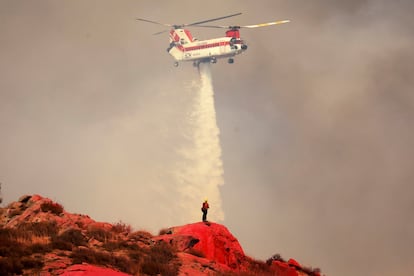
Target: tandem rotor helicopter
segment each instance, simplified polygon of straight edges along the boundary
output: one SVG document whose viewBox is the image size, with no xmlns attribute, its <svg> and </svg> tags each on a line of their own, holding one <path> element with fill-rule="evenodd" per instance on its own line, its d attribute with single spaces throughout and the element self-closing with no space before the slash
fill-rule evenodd
<svg viewBox="0 0 414 276">
<path fill-rule="evenodd" d="M 194 66 L 198 66 L 202 62 L 216 63 L 218 59 L 227 58 L 229 64 L 234 63 L 234 56 L 238 55 L 245 51 L 248 47 L 244 40 L 241 39 L 239 30 L 242 28 L 255 28 L 281 24 L 290 22 L 290 20 L 283 20 L 253 25 L 239 26 L 201 25 L 206 23 L 240 15 L 243 13 L 237 13 L 229 15 L 192 23 L 179 25 L 162 23 L 141 18 L 137 18 L 137 20 L 164 26 L 171 27 L 169 35 L 170 44 L 166 51 L 175 59 L 174 66 L 178 66 L 180 61 L 192 61 Z M 227 29 L 225 37 L 216 38 L 205 40 L 198 40 L 194 38 L 188 29 L 184 27 L 222 28 Z M 156 35 L 168 32 L 168 30 L 164 30 L 153 34 Z"/>
</svg>

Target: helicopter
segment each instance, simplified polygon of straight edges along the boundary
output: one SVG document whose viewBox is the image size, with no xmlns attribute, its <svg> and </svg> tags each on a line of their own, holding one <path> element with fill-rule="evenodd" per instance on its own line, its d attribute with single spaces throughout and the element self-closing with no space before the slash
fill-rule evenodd
<svg viewBox="0 0 414 276">
<path fill-rule="evenodd" d="M 259 24 L 240 26 L 202 25 L 206 23 L 240 15 L 243 13 L 236 13 L 233 14 L 206 20 L 185 24 L 171 24 L 163 23 L 141 18 L 136 18 L 136 20 L 154 24 L 166 26 L 172 28 L 169 30 L 165 30 L 152 34 L 157 35 L 164 33 L 169 32 L 169 40 L 170 44 L 166 51 L 175 59 L 174 66 L 177 67 L 181 61 L 192 61 L 194 66 L 197 67 L 201 62 L 216 63 L 218 59 L 227 58 L 229 64 L 233 64 L 235 56 L 242 53 L 247 50 L 248 46 L 244 40 L 240 36 L 240 28 L 256 28 L 282 24 L 290 22 L 290 20 L 283 20 Z M 225 33 L 225 37 L 214 38 L 206 40 L 197 40 L 186 27 L 192 27 L 215 28 L 228 29 Z"/>
</svg>

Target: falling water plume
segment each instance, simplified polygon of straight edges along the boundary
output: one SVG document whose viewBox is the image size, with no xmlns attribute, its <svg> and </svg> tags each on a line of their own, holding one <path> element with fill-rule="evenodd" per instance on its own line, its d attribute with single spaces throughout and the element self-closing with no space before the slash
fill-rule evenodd
<svg viewBox="0 0 414 276">
<path fill-rule="evenodd" d="M 209 220 L 219 222 L 224 220 L 224 213 L 222 209 L 220 192 L 219 187 L 224 183 L 223 174 L 223 166 L 221 158 L 221 149 L 219 137 L 219 129 L 217 125 L 214 101 L 214 93 L 210 68 L 210 64 L 202 62 L 199 66 L 199 73 L 200 79 L 192 85 L 192 92 L 194 99 L 192 109 L 189 116 L 189 131 L 185 134 L 190 143 L 179 150 L 179 154 L 183 157 L 184 162 L 180 163 L 175 172 L 181 196 L 181 208 L 186 211 L 187 220 L 201 219 L 201 204 L 204 199 L 208 198 L 210 206 L 208 217 Z"/>
</svg>

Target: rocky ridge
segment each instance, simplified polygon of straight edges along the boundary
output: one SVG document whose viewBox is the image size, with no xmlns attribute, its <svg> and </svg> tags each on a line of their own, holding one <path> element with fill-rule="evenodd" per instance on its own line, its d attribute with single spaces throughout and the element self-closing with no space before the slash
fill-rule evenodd
<svg viewBox="0 0 414 276">
<path fill-rule="evenodd" d="M 196 223 L 163 229 L 155 236 L 145 231 L 133 231 L 129 225 L 121 222 L 114 224 L 98 222 L 85 215 L 68 213 L 60 204 L 38 195 L 27 195 L 3 208 L 0 208 L 0 275 L 68 275 L 72 276 L 85 275 L 93 276 L 98 275 L 116 276 L 127 275 L 238 275 L 321 276 L 319 269 L 305 268 L 292 258 L 287 261 L 276 255 L 266 261 L 259 261 L 246 256 L 238 241 L 225 226 L 214 223 Z"/>
</svg>

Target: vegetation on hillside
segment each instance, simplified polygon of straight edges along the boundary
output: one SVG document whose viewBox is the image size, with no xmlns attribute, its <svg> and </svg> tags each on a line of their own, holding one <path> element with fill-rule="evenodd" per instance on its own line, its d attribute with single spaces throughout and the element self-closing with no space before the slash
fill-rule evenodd
<svg viewBox="0 0 414 276">
<path fill-rule="evenodd" d="M 110 267 L 129 274 L 166 275 L 176 275 L 179 267 L 175 250 L 168 244 L 164 242 L 159 242 L 151 246 L 139 247 L 136 240 L 143 240 L 153 237 L 150 233 L 142 231 L 127 233 L 127 238 L 120 236 L 119 228 L 115 227 L 109 231 L 97 228 L 88 230 L 71 228 L 63 230 L 58 228 L 55 221 L 33 223 L 24 223 L 15 228 L 8 228 L 0 227 L 0 275 L 7 275 L 22 274 L 28 271 L 35 273 L 40 271 L 44 265 L 44 257 L 47 253 L 55 252 L 62 256 L 70 257 L 72 264 L 88 263 L 100 266 Z M 151 243 L 147 240 L 147 244 Z"/>
<path fill-rule="evenodd" d="M 44 273 L 59 274 L 71 265 L 82 264 L 87 264 L 105 267 L 133 275 L 177 275 L 180 269 L 190 269 L 190 271 L 225 276 L 242 275 L 246 276 L 261 275 L 275 275 L 274 263 L 280 263 L 296 271 L 301 275 L 320 276 L 320 269 L 302 267 L 295 261 L 290 259 L 287 263 L 278 253 L 265 262 L 248 257 L 241 251 L 233 262 L 219 263 L 214 259 L 206 259 L 206 252 L 193 247 L 195 243 L 187 236 L 179 236 L 174 240 L 169 238 L 175 234 L 175 228 L 160 229 L 159 236 L 155 237 L 147 231 L 134 231 L 130 225 L 120 222 L 113 224 L 95 222 L 87 216 L 65 213 L 63 206 L 38 196 L 34 199 L 30 196 L 23 196 L 17 201 L 4 208 L 0 208 L 0 275 L 39 275 Z M 231 252 L 231 245 L 220 249 Z M 226 244 L 222 239 L 219 244 Z"/>
</svg>

